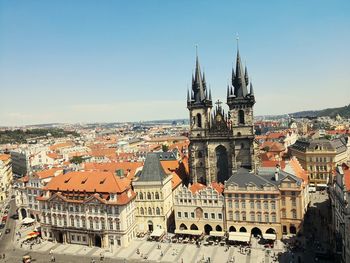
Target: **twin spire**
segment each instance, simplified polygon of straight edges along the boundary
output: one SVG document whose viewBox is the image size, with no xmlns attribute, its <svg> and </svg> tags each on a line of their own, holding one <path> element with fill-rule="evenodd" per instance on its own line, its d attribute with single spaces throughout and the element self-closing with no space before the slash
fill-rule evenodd
<svg viewBox="0 0 350 263">
<path fill-rule="evenodd" d="M 241 60 L 239 50 L 237 45 L 236 69 L 232 68 L 232 73 L 231 84 L 228 84 L 227 89 L 227 99 L 231 101 L 236 99 L 240 99 L 251 100 L 255 102 L 254 95 L 253 87 L 251 81 L 249 81 L 249 77 L 247 68 L 245 65 L 244 70 Z M 196 54 L 196 62 L 195 71 L 192 75 L 192 89 L 187 91 L 187 101 L 188 107 L 198 105 L 212 106 L 212 101 L 211 90 L 208 90 L 205 78 L 205 74 L 201 72 L 198 54 Z M 248 93 L 248 85 L 250 86 Z"/>
</svg>

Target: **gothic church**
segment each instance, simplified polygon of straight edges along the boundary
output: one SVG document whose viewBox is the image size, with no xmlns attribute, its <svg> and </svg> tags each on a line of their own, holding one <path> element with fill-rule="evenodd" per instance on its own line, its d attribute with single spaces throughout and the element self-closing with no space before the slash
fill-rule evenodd
<svg viewBox="0 0 350 263">
<path fill-rule="evenodd" d="M 251 82 L 248 90 L 249 80 L 247 68 L 243 69 L 238 49 L 236 61 L 236 70 L 232 69 L 232 83 L 227 88 L 227 103 L 229 110 L 227 115 L 221 106 L 222 102 L 218 101 L 213 109 L 211 91 L 207 87 L 205 76 L 201 71 L 198 56 L 196 58 L 195 73 L 192 77 L 192 89 L 187 94 L 187 105 L 190 115 L 190 130 L 189 137 L 190 141 L 189 154 L 190 181 L 208 184 L 214 181 L 224 183 L 239 167 L 244 167 L 255 171 L 257 167 L 258 146 L 254 138 L 253 113 L 253 108 L 255 100 L 252 83 Z"/>
</svg>

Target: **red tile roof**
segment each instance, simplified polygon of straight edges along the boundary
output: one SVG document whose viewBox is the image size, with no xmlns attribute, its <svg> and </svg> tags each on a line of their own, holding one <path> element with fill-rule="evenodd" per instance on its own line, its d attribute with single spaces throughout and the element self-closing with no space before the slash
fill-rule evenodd
<svg viewBox="0 0 350 263">
<path fill-rule="evenodd" d="M 50 169 L 41 171 L 35 172 L 35 174 L 39 179 L 43 179 L 47 178 L 52 177 L 61 173 L 63 173 L 63 169 L 61 168 L 54 168 Z"/>
<path fill-rule="evenodd" d="M 205 187 L 206 189 L 206 186 L 200 183 L 193 183 L 189 188 L 190 191 L 194 194 L 200 190 L 204 189 Z"/>
<path fill-rule="evenodd" d="M 261 166 L 264 167 L 268 167 L 273 168 L 277 166 L 278 164 L 282 170 L 284 169 L 286 165 L 285 161 L 275 161 L 269 160 L 265 160 L 261 162 Z"/>
<path fill-rule="evenodd" d="M 57 176 L 51 179 L 51 180 L 44 189 L 54 191 L 65 191 L 86 192 L 109 193 L 121 193 L 127 190 L 130 186 L 130 180 L 126 178 L 120 178 L 111 172 L 100 172 L 96 171 L 92 172 L 88 171 L 78 171 L 76 172 L 71 172 Z"/>
<path fill-rule="evenodd" d="M 3 161 L 8 161 L 11 157 L 11 155 L 9 154 L 0 154 L 0 160 Z"/>
<path fill-rule="evenodd" d="M 296 157 L 293 157 L 289 162 L 289 163 L 291 167 L 294 171 L 296 176 L 302 179 L 303 179 L 304 182 L 308 183 L 308 177 L 307 173 L 302 167 Z"/>
<path fill-rule="evenodd" d="M 117 170 L 123 170 L 125 176 L 131 179 L 135 176 L 135 173 L 138 168 L 143 166 L 143 162 L 112 162 L 108 163 L 84 163 L 84 166 L 85 170 L 92 171 L 108 171 L 113 173 Z"/>
</svg>

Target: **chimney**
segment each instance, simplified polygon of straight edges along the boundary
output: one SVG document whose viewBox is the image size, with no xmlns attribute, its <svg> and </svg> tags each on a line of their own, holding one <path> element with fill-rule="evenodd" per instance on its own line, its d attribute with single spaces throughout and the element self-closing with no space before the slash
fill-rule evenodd
<svg viewBox="0 0 350 263">
<path fill-rule="evenodd" d="M 274 177 L 275 181 L 278 181 L 279 171 L 276 169 Z"/>
</svg>

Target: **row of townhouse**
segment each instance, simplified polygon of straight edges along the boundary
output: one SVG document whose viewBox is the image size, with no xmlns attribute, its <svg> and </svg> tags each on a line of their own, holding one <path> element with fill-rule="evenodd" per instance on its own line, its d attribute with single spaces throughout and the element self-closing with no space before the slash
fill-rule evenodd
<svg viewBox="0 0 350 263">
<path fill-rule="evenodd" d="M 207 186 L 197 183 L 187 186 L 179 187 L 174 193 L 174 206 L 176 229 L 177 233 L 196 233 L 198 234 L 217 235 L 220 231 L 222 235 L 226 232 L 245 232 L 251 234 L 262 236 L 266 234 L 273 234 L 276 238 L 280 239 L 283 234 L 295 234 L 302 230 L 302 222 L 309 203 L 308 192 L 308 183 L 306 179 L 278 169 L 260 168 L 258 175 L 242 168 L 232 175 L 224 184 L 213 183 Z"/>
</svg>

